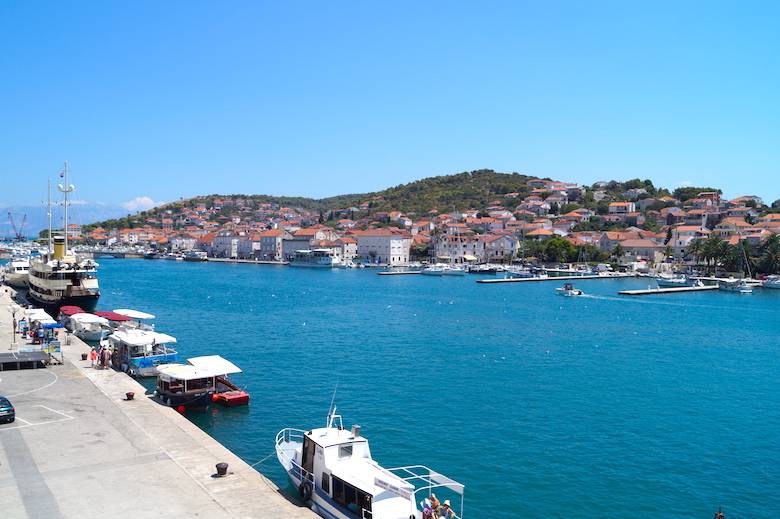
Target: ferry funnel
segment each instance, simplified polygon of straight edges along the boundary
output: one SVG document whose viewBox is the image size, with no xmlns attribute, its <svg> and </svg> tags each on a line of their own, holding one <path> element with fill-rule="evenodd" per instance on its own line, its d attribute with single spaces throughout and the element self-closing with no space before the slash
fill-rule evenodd
<svg viewBox="0 0 780 519">
<path fill-rule="evenodd" d="M 64 237 L 60 236 L 54 236 L 54 260 L 60 260 L 64 257 L 65 253 L 65 242 Z"/>
</svg>

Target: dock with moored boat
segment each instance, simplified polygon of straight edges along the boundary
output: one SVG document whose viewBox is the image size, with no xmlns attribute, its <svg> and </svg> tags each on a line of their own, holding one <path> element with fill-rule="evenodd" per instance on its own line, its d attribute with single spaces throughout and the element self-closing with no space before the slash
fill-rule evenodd
<svg viewBox="0 0 780 519">
<path fill-rule="evenodd" d="M 93 369 L 88 357 L 91 347 L 75 337 L 60 330 L 61 363 L 43 365 L 36 369 L 13 369 L 1 372 L 0 393 L 10 397 L 16 413 L 15 422 L 0 425 L 0 452 L 2 456 L 0 506 L 4 517 L 109 517 L 121 519 L 144 517 L 261 517 L 269 519 L 305 519 L 318 517 L 313 512 L 287 495 L 257 470 L 259 461 L 251 465 L 226 448 L 173 408 L 163 405 L 137 381 L 123 373 L 110 369 Z M 2 345 L 7 350 L 9 338 L 14 337 L 10 292 L 4 287 L 0 292 L 0 337 L 6 338 Z M 268 452 L 257 452 L 258 459 Z M 18 347 L 26 347 L 20 339 Z"/>
<path fill-rule="evenodd" d="M 575 281 L 612 279 L 617 278 L 634 277 L 633 274 L 614 273 L 609 275 L 584 275 L 562 276 L 532 277 L 511 277 L 495 279 L 479 279 L 475 281 L 478 283 L 506 283 L 521 282 L 544 281 L 556 281 L 575 280 Z"/>
<path fill-rule="evenodd" d="M 692 292 L 718 289 L 718 285 L 705 285 L 703 286 L 666 287 L 650 288 L 645 289 L 623 290 L 617 293 L 621 295 L 643 295 L 660 294 L 684 292 Z"/>
</svg>

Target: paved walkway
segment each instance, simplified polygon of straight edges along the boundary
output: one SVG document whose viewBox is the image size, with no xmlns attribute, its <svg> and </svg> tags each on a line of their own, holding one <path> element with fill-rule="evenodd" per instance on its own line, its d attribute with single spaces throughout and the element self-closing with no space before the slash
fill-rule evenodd
<svg viewBox="0 0 780 519">
<path fill-rule="evenodd" d="M 74 337 L 69 344 L 63 344 L 64 364 L 36 370 L 0 371 L 0 394 L 10 398 L 16 409 L 16 422 L 0 425 L 0 513 L 3 518 L 125 518 L 166 517 L 317 518 L 310 510 L 292 501 L 271 482 L 174 410 L 159 404 L 133 379 L 117 371 L 91 369 L 89 360 L 81 361 L 81 353 L 89 352 L 89 347 Z M 0 350 L 9 352 L 11 341 L 10 288 L 0 286 Z M 216 477 L 216 463 L 228 463 L 228 476 Z M 126 392 L 135 392 L 134 400 L 127 400 Z M 273 438 L 269 438 L 269 453 L 273 445 Z"/>
</svg>

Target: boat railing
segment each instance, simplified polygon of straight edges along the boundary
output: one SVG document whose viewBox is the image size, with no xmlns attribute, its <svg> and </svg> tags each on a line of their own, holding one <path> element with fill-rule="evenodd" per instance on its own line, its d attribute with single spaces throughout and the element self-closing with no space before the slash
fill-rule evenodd
<svg viewBox="0 0 780 519">
<path fill-rule="evenodd" d="M 419 492 L 436 488 L 446 488 L 460 495 L 460 513 L 457 515 L 462 519 L 463 515 L 464 497 L 465 485 L 454 480 L 423 465 L 414 465 L 410 466 L 383 469 L 411 484 L 415 487 L 414 491 L 415 495 Z"/>
<path fill-rule="evenodd" d="M 298 429 L 289 428 L 285 428 L 278 433 L 276 437 L 277 452 L 279 456 L 284 457 L 284 461 L 290 463 L 290 471 L 292 475 L 301 480 L 301 484 L 305 481 L 309 482 L 313 492 L 316 488 L 314 474 L 305 469 L 286 453 L 288 451 L 281 447 L 285 443 L 295 442 L 302 444 L 306 431 Z"/>
</svg>

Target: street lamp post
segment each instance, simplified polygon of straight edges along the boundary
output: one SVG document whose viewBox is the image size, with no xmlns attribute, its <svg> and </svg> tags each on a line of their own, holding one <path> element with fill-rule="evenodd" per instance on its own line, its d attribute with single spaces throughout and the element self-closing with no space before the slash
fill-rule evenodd
<svg viewBox="0 0 780 519">
<path fill-rule="evenodd" d="M 7 307 L 12 314 L 13 318 L 12 339 L 10 347 L 11 350 L 18 349 L 18 344 L 16 341 L 16 328 L 17 324 L 16 317 L 16 313 L 21 309 L 20 305 L 16 304 L 12 304 Z"/>
</svg>

